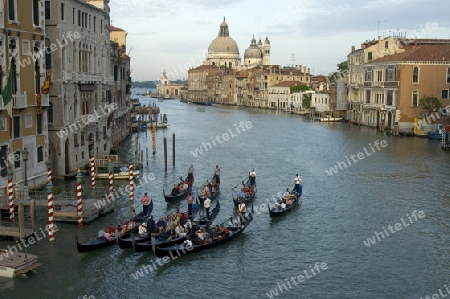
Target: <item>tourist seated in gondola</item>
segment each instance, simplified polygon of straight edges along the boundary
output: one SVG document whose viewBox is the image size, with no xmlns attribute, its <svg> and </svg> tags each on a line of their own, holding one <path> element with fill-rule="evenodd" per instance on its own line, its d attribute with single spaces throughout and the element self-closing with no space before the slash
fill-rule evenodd
<svg viewBox="0 0 450 299">
<path fill-rule="evenodd" d="M 139 236 L 142 237 L 148 236 L 147 235 L 148 231 L 147 230 L 147 225 L 144 221 L 139 227 L 138 232 Z"/>
<path fill-rule="evenodd" d="M 111 234 L 114 233 L 115 233 L 115 229 L 112 224 L 111 222 L 108 227 L 108 228 L 107 232 Z"/>
<path fill-rule="evenodd" d="M 174 222 L 171 222 L 170 225 L 169 225 L 167 230 L 168 236 L 167 240 L 171 240 L 177 237 L 176 236 L 175 226 Z"/>
<path fill-rule="evenodd" d="M 159 232 L 165 231 L 164 230 L 166 226 L 166 223 L 163 218 L 164 217 L 160 217 L 158 223 L 157 221 L 156 226 L 159 230 Z"/>
<path fill-rule="evenodd" d="M 174 184 L 174 186 L 171 192 L 172 197 L 173 196 L 178 194 L 179 192 L 179 188 L 177 184 Z"/>
<path fill-rule="evenodd" d="M 163 230 L 163 231 L 159 233 L 158 238 L 160 241 L 164 241 L 168 240 L 169 237 L 169 233 L 165 230 Z"/>
<path fill-rule="evenodd" d="M 211 230 L 211 235 L 212 241 L 216 241 L 219 237 L 219 231 L 215 228 L 217 227 L 213 227 Z"/>
<path fill-rule="evenodd" d="M 237 195 L 238 199 L 241 200 L 245 200 L 245 192 L 241 190 Z"/>
<path fill-rule="evenodd" d="M 212 185 L 211 183 L 211 194 L 213 195 L 217 192 L 216 185 L 214 182 Z"/>
<path fill-rule="evenodd" d="M 110 233 L 107 232 L 105 228 L 102 228 L 98 233 L 97 237 L 99 238 L 103 238 L 109 241 L 110 240 L 113 238 Z"/>
<path fill-rule="evenodd" d="M 178 238 L 185 237 L 186 235 L 186 233 L 183 227 L 180 223 L 178 223 L 175 229 L 176 237 Z"/>
<path fill-rule="evenodd" d="M 207 185 L 205 186 L 203 186 L 202 193 L 202 195 L 206 197 L 210 197 L 211 195 L 211 194 Z"/>
<path fill-rule="evenodd" d="M 203 244 L 205 239 L 205 235 L 203 231 L 204 230 L 199 229 L 201 230 L 197 230 L 196 233 L 197 240 L 196 241 L 197 244 Z"/>
</svg>

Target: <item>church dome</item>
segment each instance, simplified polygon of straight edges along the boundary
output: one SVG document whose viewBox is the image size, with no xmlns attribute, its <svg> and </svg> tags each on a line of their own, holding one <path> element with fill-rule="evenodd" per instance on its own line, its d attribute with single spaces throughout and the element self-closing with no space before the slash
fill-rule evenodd
<svg viewBox="0 0 450 299">
<path fill-rule="evenodd" d="M 262 59 L 262 53 L 259 47 L 257 46 L 255 38 L 253 37 L 251 41 L 251 45 L 246 49 L 244 55 L 244 59 L 248 59 L 252 58 L 257 59 Z"/>
<path fill-rule="evenodd" d="M 222 53 L 231 54 L 235 54 L 239 55 L 239 49 L 236 42 L 230 37 L 229 38 L 229 33 L 228 26 L 224 19 L 220 26 L 220 29 L 218 37 L 217 37 L 213 40 L 208 48 L 208 53 L 213 54 L 218 54 Z"/>
</svg>

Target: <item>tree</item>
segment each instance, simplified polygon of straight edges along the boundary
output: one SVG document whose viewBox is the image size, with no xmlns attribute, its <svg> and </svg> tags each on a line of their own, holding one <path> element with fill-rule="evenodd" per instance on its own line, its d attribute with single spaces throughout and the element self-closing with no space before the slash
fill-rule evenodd
<svg viewBox="0 0 450 299">
<path fill-rule="evenodd" d="M 338 81 L 339 78 L 344 76 L 348 71 L 348 63 L 347 61 L 343 61 L 343 62 L 337 64 L 337 71 L 333 72 L 328 76 L 327 81 L 330 85 L 331 84 Z"/>
<path fill-rule="evenodd" d="M 295 86 L 291 86 L 290 89 L 291 94 L 295 92 L 310 90 L 312 89 L 307 85 L 293 85 Z"/>
<path fill-rule="evenodd" d="M 337 63 L 338 71 L 341 73 L 346 73 L 348 70 L 348 61 L 344 61 L 342 62 L 338 64 Z"/>
<path fill-rule="evenodd" d="M 303 97 L 302 106 L 306 108 L 310 108 L 311 102 L 311 94 L 309 93 L 305 94 L 303 94 Z"/>
<path fill-rule="evenodd" d="M 425 96 L 419 100 L 419 104 L 422 108 L 422 110 L 424 110 L 428 112 L 427 114 L 429 115 L 436 111 L 437 111 L 442 107 L 442 103 L 436 97 L 430 96 Z"/>
</svg>

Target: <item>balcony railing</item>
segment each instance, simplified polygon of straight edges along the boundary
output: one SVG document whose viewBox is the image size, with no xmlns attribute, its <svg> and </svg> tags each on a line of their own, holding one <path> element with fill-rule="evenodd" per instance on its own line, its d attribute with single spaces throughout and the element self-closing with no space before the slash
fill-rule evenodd
<svg viewBox="0 0 450 299">
<path fill-rule="evenodd" d="M 13 109 L 23 109 L 27 108 L 27 94 L 17 94 L 12 96 L 13 105 Z"/>
</svg>

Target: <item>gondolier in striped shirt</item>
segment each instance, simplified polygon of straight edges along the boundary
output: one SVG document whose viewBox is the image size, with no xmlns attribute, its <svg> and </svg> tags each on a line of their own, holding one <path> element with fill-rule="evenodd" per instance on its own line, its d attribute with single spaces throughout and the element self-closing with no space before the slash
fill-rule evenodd
<svg viewBox="0 0 450 299">
<path fill-rule="evenodd" d="M 148 210 L 150 202 L 150 197 L 146 194 L 148 193 L 145 193 L 141 200 L 143 207 L 143 211 L 144 215 L 147 215 L 148 214 Z"/>
</svg>

